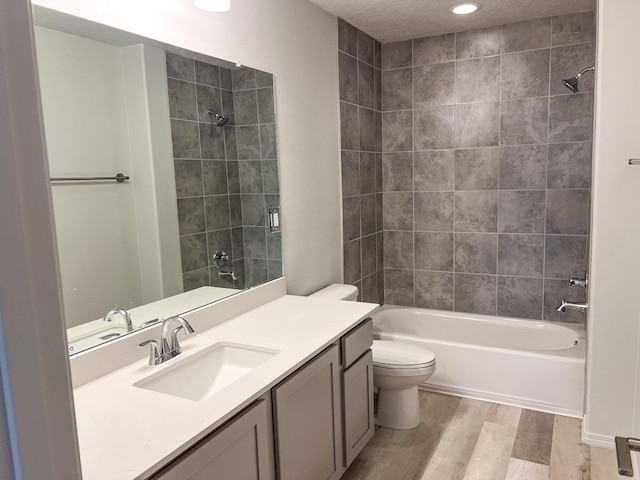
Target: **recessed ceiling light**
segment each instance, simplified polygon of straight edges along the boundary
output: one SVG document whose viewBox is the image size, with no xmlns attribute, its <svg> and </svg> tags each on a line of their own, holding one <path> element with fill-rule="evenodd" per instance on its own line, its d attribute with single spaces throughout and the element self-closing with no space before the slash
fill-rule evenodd
<svg viewBox="0 0 640 480">
<path fill-rule="evenodd" d="M 481 8 L 481 5 L 477 3 L 463 3 L 454 6 L 450 9 L 453 13 L 461 15 L 469 14 L 475 12 Z"/>
</svg>

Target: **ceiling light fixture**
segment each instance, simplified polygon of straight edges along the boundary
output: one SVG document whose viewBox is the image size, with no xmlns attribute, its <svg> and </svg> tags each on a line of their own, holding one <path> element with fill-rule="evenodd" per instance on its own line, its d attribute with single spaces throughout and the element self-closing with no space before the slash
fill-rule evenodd
<svg viewBox="0 0 640 480">
<path fill-rule="evenodd" d="M 230 0 L 194 0 L 194 5 L 199 8 L 205 10 L 216 12 L 222 12 L 230 10 Z"/>
<path fill-rule="evenodd" d="M 450 9 L 454 14 L 462 15 L 469 14 L 475 12 L 481 8 L 481 4 L 475 3 L 463 3 L 454 6 Z"/>
</svg>

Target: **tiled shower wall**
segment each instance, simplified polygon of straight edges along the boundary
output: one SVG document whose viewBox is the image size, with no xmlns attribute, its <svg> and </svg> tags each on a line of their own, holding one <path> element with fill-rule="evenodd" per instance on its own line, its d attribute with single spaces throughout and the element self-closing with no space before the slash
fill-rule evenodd
<svg viewBox="0 0 640 480">
<path fill-rule="evenodd" d="M 384 296 L 382 215 L 382 176 L 381 89 L 381 44 L 339 18 L 339 29 L 338 38 L 340 110 L 341 120 L 341 150 L 343 217 L 344 282 L 358 286 L 361 301 L 382 303 Z"/>
<path fill-rule="evenodd" d="M 269 233 L 267 225 L 267 206 L 279 205 L 273 82 L 271 75 L 248 68 L 231 70 L 173 54 L 167 53 L 167 75 L 178 208 L 178 217 L 184 286 L 185 291 L 207 285 L 236 288 L 255 285 L 282 274 L 280 233 Z M 219 276 L 212 259 L 215 250 L 224 250 L 232 260 L 223 270 L 236 272 L 237 280 Z M 230 118 L 225 127 L 216 126 L 208 112 L 209 108 Z"/>
<path fill-rule="evenodd" d="M 590 12 L 542 19 L 486 29 L 392 43 L 382 45 L 382 172 L 385 288 L 385 303 L 526 318 L 583 322 L 585 317 L 580 312 L 555 312 L 563 296 L 572 301 L 584 301 L 585 289 L 567 286 L 568 276 L 584 276 L 587 266 L 590 194 L 593 73 L 588 73 L 580 79 L 580 93 L 574 95 L 560 83 L 594 62 L 594 15 Z"/>
</svg>

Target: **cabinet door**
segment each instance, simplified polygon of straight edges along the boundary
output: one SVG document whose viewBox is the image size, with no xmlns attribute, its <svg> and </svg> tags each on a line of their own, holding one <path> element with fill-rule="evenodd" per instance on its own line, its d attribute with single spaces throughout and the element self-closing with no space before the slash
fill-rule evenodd
<svg viewBox="0 0 640 480">
<path fill-rule="evenodd" d="M 260 402 L 214 433 L 151 478 L 156 480 L 275 480 L 275 475 L 272 458 L 273 454 L 272 445 L 271 422 L 267 401 L 261 400 Z"/>
<path fill-rule="evenodd" d="M 344 471 L 342 459 L 341 432 L 340 377 L 338 348 L 334 345 L 319 355 L 286 380 L 273 389 L 274 413 L 276 444 L 276 461 L 279 480 L 337 480 Z"/>
<path fill-rule="evenodd" d="M 371 349 L 342 373 L 343 381 L 342 388 L 343 393 L 344 437 L 344 453 L 345 467 L 349 466 L 358 454 L 372 437 L 374 432 L 373 376 L 372 353 Z"/>
</svg>

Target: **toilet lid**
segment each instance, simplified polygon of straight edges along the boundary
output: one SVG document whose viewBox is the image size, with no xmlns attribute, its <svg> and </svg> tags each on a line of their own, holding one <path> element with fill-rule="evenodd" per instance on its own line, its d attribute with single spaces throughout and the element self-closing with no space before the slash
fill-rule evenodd
<svg viewBox="0 0 640 480">
<path fill-rule="evenodd" d="M 435 354 L 427 349 L 414 345 L 399 342 L 380 340 L 374 340 L 372 349 L 373 353 L 373 363 L 386 368 L 415 368 L 429 366 L 435 364 Z"/>
</svg>

